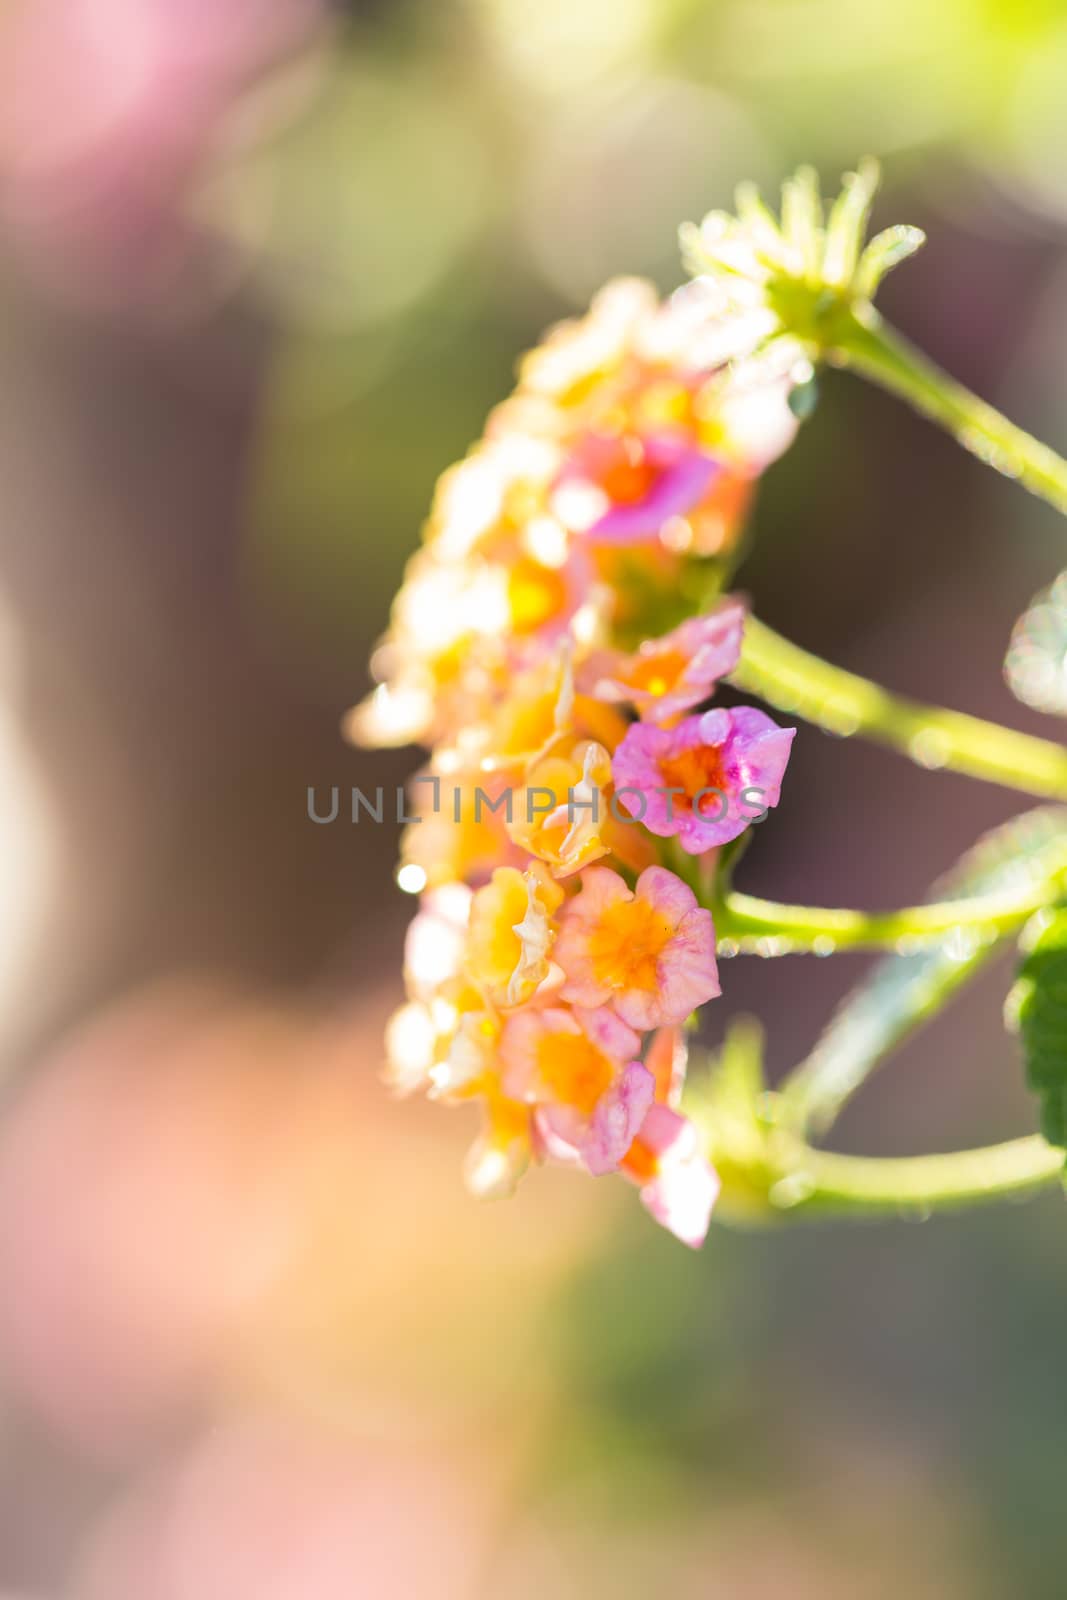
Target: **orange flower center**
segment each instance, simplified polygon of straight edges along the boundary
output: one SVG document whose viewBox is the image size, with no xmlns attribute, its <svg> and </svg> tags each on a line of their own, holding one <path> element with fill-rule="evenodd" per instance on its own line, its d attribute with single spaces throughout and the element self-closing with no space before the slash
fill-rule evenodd
<svg viewBox="0 0 1067 1600">
<path fill-rule="evenodd" d="M 722 750 L 718 746 L 698 746 L 660 759 L 658 764 L 664 787 L 684 791 L 673 796 L 672 803 L 675 812 L 692 812 L 694 798 L 702 789 L 717 790 L 721 794 L 728 790 Z M 717 814 L 722 808 L 722 804 L 715 794 L 707 794 L 700 800 L 699 811 Z"/>
<path fill-rule="evenodd" d="M 659 1173 L 659 1159 L 638 1136 L 633 1142 L 621 1161 L 621 1166 L 634 1181 L 642 1185 L 652 1181 Z"/>
<path fill-rule="evenodd" d="M 645 499 L 654 486 L 660 474 L 660 469 L 650 463 L 640 440 L 632 435 L 621 435 L 597 474 L 597 482 L 614 504 L 633 504 Z"/>
<path fill-rule="evenodd" d="M 514 1143 L 527 1138 L 529 1134 L 530 1110 L 525 1105 L 507 1098 L 500 1089 L 497 1082 L 487 1075 L 478 1086 L 485 1097 L 491 1143 L 496 1147 L 503 1149 Z"/>
<path fill-rule="evenodd" d="M 543 1085 L 553 1099 L 574 1107 L 584 1115 L 591 1115 L 601 1097 L 610 1086 L 614 1075 L 612 1063 L 583 1033 L 547 1033 L 541 1041 L 538 1056 L 539 1074 Z"/>
<path fill-rule="evenodd" d="M 589 954 L 597 981 L 617 990 L 636 988 L 652 992 L 659 984 L 658 964 L 663 951 L 673 936 L 673 926 L 649 902 L 637 898 L 608 906 L 589 939 Z"/>
<path fill-rule="evenodd" d="M 688 658 L 683 652 L 676 650 L 666 650 L 637 657 L 629 671 L 627 681 L 631 687 L 645 691 L 656 697 L 664 695 L 676 685 L 688 663 Z"/>
<path fill-rule="evenodd" d="M 547 568 L 530 558 L 519 558 L 511 568 L 508 579 L 508 603 L 512 627 L 519 633 L 534 631 L 562 613 L 566 608 L 568 596 L 565 578 L 559 570 Z"/>
</svg>

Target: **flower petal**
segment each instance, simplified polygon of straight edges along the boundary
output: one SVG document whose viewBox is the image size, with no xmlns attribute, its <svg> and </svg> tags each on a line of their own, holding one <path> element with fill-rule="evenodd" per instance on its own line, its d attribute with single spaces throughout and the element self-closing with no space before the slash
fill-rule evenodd
<svg viewBox="0 0 1067 1600">
<path fill-rule="evenodd" d="M 626 1065 L 617 1081 L 600 1100 L 593 1115 L 589 1131 L 580 1148 L 583 1163 L 594 1176 L 600 1176 L 616 1169 L 638 1133 L 653 1102 L 655 1085 L 652 1074 L 637 1060 Z"/>
</svg>

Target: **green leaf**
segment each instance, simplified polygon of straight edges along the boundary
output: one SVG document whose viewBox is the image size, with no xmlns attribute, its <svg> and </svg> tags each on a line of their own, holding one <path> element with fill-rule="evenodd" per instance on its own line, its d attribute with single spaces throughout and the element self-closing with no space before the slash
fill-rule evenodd
<svg viewBox="0 0 1067 1600">
<path fill-rule="evenodd" d="M 808 1058 L 792 1077 L 789 1090 L 789 1109 L 816 1131 L 829 1125 L 843 1105 L 885 1055 L 935 1011 L 944 998 L 967 979 L 996 947 L 975 937 L 974 930 L 960 929 L 921 951 L 891 955 L 878 961 L 841 1005 Z M 1044 877 L 1044 862 L 1053 849 L 1060 850 L 1067 825 L 1067 808 L 1048 806 L 1022 814 L 985 835 L 931 891 L 930 899 L 946 900 L 1024 888 Z M 1067 1054 L 1065 1050 L 1064 1082 L 1067 1087 Z"/>
<path fill-rule="evenodd" d="M 1036 710 L 1057 715 L 1067 715 L 1067 573 L 1061 573 L 1050 587 L 1039 593 L 1016 623 L 1004 665 L 1005 678 L 1014 695 L 1023 703 Z"/>
<path fill-rule="evenodd" d="M 1025 939 L 1026 947 L 1017 981 L 1008 1001 L 1009 1019 L 1018 1029 L 1022 1043 L 1029 1087 L 1040 1098 L 1042 1134 L 1050 1144 L 1067 1147 L 1067 907 L 1059 906 L 1034 918 Z"/>
</svg>

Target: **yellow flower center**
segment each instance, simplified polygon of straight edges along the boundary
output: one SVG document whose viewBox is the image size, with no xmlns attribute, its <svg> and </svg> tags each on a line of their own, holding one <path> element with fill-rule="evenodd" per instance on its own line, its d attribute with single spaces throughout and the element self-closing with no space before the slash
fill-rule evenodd
<svg viewBox="0 0 1067 1600">
<path fill-rule="evenodd" d="M 665 650 L 636 658 L 628 674 L 628 682 L 632 687 L 644 690 L 658 698 L 674 687 L 687 666 L 687 657 L 680 651 Z"/>
<path fill-rule="evenodd" d="M 635 399 L 633 410 L 640 426 L 651 429 L 661 429 L 665 427 L 692 426 L 693 400 L 691 391 L 683 384 L 671 378 L 650 376 L 643 390 Z"/>
<path fill-rule="evenodd" d="M 583 1033 L 546 1033 L 540 1043 L 538 1054 L 538 1069 L 542 1084 L 552 1098 L 575 1108 L 584 1115 L 591 1115 L 601 1097 L 610 1086 L 614 1075 L 612 1063 Z"/>
<path fill-rule="evenodd" d="M 608 906 L 590 937 L 589 954 L 597 981 L 616 990 L 636 988 L 652 992 L 658 985 L 658 963 L 664 949 L 671 939 L 674 931 L 669 921 L 647 901 L 637 898 Z"/>
<path fill-rule="evenodd" d="M 519 633 L 534 631 L 563 612 L 567 603 L 567 586 L 564 576 L 557 570 L 545 567 L 530 558 L 519 558 L 509 571 L 507 594 L 511 625 Z"/>
<path fill-rule="evenodd" d="M 527 1136 L 529 1131 L 530 1109 L 522 1103 L 511 1100 L 502 1093 L 498 1080 L 488 1073 L 478 1086 L 484 1097 L 491 1142 L 498 1148 L 505 1148 L 510 1144 Z"/>
<path fill-rule="evenodd" d="M 623 1159 L 621 1164 L 623 1168 L 633 1180 L 642 1185 L 651 1181 L 659 1174 L 659 1159 L 638 1136 L 633 1142 Z"/>
<path fill-rule="evenodd" d="M 542 749 L 557 731 L 557 713 L 566 684 L 562 673 L 558 671 L 547 680 L 543 674 L 518 681 L 514 690 L 502 706 L 494 722 L 491 748 L 497 757 L 522 755 Z"/>
<path fill-rule="evenodd" d="M 601 488 L 614 504 L 633 504 L 644 500 L 652 490 L 660 474 L 659 469 L 648 460 L 641 441 L 633 435 L 622 434 L 600 468 L 598 479 Z"/>
</svg>

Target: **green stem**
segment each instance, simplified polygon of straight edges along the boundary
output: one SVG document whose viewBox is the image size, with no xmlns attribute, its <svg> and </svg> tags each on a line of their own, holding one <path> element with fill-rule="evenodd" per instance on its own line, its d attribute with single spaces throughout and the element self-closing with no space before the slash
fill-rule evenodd
<svg viewBox="0 0 1067 1600">
<path fill-rule="evenodd" d="M 782 638 L 752 615 L 746 622 L 741 660 L 731 679 L 738 687 L 755 694 L 780 711 L 801 716 L 828 731 L 842 735 L 860 734 L 898 751 L 927 768 L 945 768 L 1035 796 L 1067 799 L 1067 749 L 1056 743 L 1031 736 L 974 717 L 896 697 L 874 683 L 828 663 Z"/>
<path fill-rule="evenodd" d="M 795 1147 L 784 1163 L 782 1174 L 770 1187 L 768 1199 L 775 1209 L 812 1214 L 856 1216 L 926 1216 L 935 1211 L 958 1209 L 1008 1198 L 1021 1198 L 1058 1184 L 1064 1173 L 1065 1153 L 1036 1135 L 987 1147 L 946 1154 L 899 1158 L 862 1157 L 814 1150 L 805 1145 Z"/>
<path fill-rule="evenodd" d="M 743 656 L 733 681 L 787 714 L 797 714 L 841 736 L 861 733 L 928 767 L 943 767 L 1044 798 L 1067 799 L 1067 751 L 1059 745 L 954 712 L 901 699 L 786 642 L 753 618 L 747 626 Z M 925 1217 L 932 1212 L 1021 1197 L 1061 1184 L 1065 1155 L 1037 1135 L 978 1150 L 905 1158 L 868 1158 L 815 1150 L 789 1133 L 790 1116 L 769 1131 L 762 1156 L 747 1175 L 756 1180 L 761 1171 L 771 1209 L 820 1215 Z M 946 428 L 968 450 L 1062 512 L 1067 512 L 1067 462 L 945 374 L 867 307 L 848 312 L 825 351 L 829 360 L 876 382 Z M 876 914 L 781 905 L 733 893 L 722 894 L 715 909 L 719 934 L 773 952 L 776 939 L 783 949 L 841 948 L 935 938 L 961 926 L 977 928 L 992 939 L 1017 925 L 1062 885 L 1064 867 L 1057 866 L 1035 887 L 1010 895 L 987 895 Z M 802 1084 L 803 1067 L 792 1086 L 808 1117 L 820 1112 L 820 1078 Z M 836 1105 L 841 1098 L 837 1082 L 822 1085 Z"/>
<path fill-rule="evenodd" d="M 948 430 L 962 446 L 1063 513 L 1067 513 L 1067 461 L 1015 425 L 952 378 L 885 323 L 873 307 L 866 305 L 854 311 L 835 330 L 835 340 L 827 355 L 834 364 L 847 367 L 881 385 Z"/>
<path fill-rule="evenodd" d="M 765 954 L 824 953 L 844 949 L 896 949 L 903 942 L 917 946 L 968 927 L 989 938 L 1015 930 L 1035 911 L 1052 899 L 1067 873 L 1067 859 L 1056 873 L 1021 890 L 910 906 L 886 912 L 868 913 L 850 909 L 811 907 L 775 902 L 731 891 L 713 907 L 718 937 L 735 940 L 741 951 Z M 761 948 L 768 940 L 780 942 L 780 948 Z"/>
</svg>

